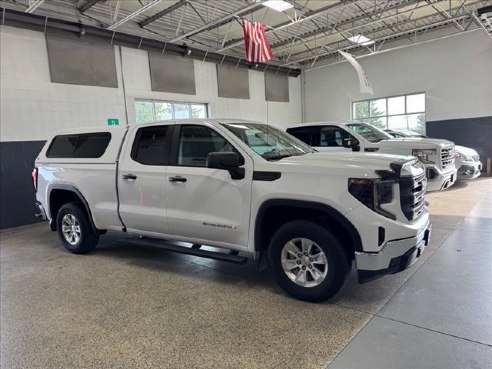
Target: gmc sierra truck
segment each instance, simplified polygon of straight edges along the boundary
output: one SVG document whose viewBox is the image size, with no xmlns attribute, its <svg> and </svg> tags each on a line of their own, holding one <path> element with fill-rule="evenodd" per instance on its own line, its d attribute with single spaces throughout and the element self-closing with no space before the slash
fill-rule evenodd
<svg viewBox="0 0 492 369">
<path fill-rule="evenodd" d="M 242 264 L 252 254 L 260 269 L 270 266 L 279 284 L 289 294 L 302 300 L 317 301 L 329 298 L 340 291 L 354 259 L 360 283 L 365 282 L 384 274 L 396 273 L 412 265 L 428 243 L 430 231 L 429 216 L 424 199 L 426 181 L 424 167 L 413 157 L 348 152 L 336 154 L 319 153 L 295 138 L 268 125 L 238 120 L 185 120 L 119 127 L 87 128 L 60 132 L 47 142 L 36 161 L 33 176 L 40 216 L 49 220 L 51 230 L 57 231 L 64 246 L 74 254 L 87 253 L 96 247 L 101 234 L 108 230 L 122 231 L 139 237 L 127 237 L 126 241 L 141 245 L 157 245 L 168 250 Z"/>
<path fill-rule="evenodd" d="M 455 165 L 457 172 L 457 181 L 473 179 L 479 177 L 483 166 L 477 151 L 471 148 L 457 145 L 455 145 Z M 416 137 L 425 138 L 429 138 L 429 137 L 418 133 L 406 130 L 386 130 L 384 131 L 396 138 Z"/>
<path fill-rule="evenodd" d="M 427 191 L 437 191 L 447 189 L 455 183 L 457 176 L 454 159 L 454 143 L 446 140 L 423 138 L 395 138 L 383 131 L 369 124 L 361 122 L 341 123 L 324 122 L 295 125 L 286 131 L 320 151 L 353 151 L 386 153 L 398 155 L 412 155 L 418 158 L 426 168 L 427 186 Z"/>
</svg>

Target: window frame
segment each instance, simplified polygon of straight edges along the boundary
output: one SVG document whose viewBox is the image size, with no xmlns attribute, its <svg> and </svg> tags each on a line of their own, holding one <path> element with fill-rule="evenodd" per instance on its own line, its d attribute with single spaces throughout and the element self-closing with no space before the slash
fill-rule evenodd
<svg viewBox="0 0 492 369">
<path fill-rule="evenodd" d="M 148 166 L 160 167 L 169 165 L 170 153 L 172 142 L 173 135 L 174 131 L 174 126 L 169 124 L 158 124 L 156 125 L 146 126 L 137 128 L 134 135 L 133 140 L 130 151 L 130 157 L 132 161 L 139 164 L 139 165 Z M 144 130 L 149 129 L 163 128 L 165 126 L 168 132 L 164 141 L 164 145 L 168 148 L 164 150 L 164 164 L 147 164 L 136 160 L 137 142 L 140 142 L 140 139 Z"/>
<path fill-rule="evenodd" d="M 210 169 L 206 166 L 190 165 L 186 165 L 178 164 L 181 128 L 185 126 L 194 126 L 206 128 L 211 130 L 219 136 L 223 138 L 233 148 L 233 152 L 237 154 L 239 158 L 240 166 L 245 165 L 245 160 L 243 156 L 239 151 L 231 140 L 228 139 L 222 134 L 214 128 L 207 125 L 187 123 L 188 124 L 181 124 L 175 125 L 172 137 L 172 142 L 170 150 L 169 161 L 168 166 L 182 167 L 199 168 L 203 168 Z"/>
<path fill-rule="evenodd" d="M 323 129 L 327 129 L 328 128 L 333 130 L 336 129 L 345 133 L 348 137 L 356 140 L 356 138 L 352 133 L 345 129 L 336 125 L 324 125 L 322 126 L 318 126 L 319 128 L 318 136 L 319 140 L 318 145 L 313 147 L 332 148 L 344 148 L 343 143 L 344 138 L 342 138 L 342 145 L 332 146 L 325 145 L 327 146 L 325 146 L 321 145 L 321 137 Z"/>
<path fill-rule="evenodd" d="M 171 104 L 172 112 L 172 118 L 164 120 L 188 119 L 196 119 L 192 117 L 192 105 L 200 105 L 204 107 L 205 114 L 205 118 L 197 118 L 200 119 L 208 119 L 210 114 L 209 113 L 209 104 L 201 102 L 176 101 L 170 100 L 148 99 L 142 98 L 134 98 L 134 109 L 137 102 L 152 103 L 152 116 L 153 120 L 149 122 L 145 122 L 139 123 L 137 120 L 137 112 L 135 108 L 135 120 L 136 124 L 146 124 L 158 122 L 163 120 L 157 119 L 156 110 L 156 103 Z M 176 118 L 176 112 L 175 105 L 187 105 L 189 113 L 189 118 Z"/>
<path fill-rule="evenodd" d="M 423 132 L 422 134 L 426 135 L 426 125 L 427 121 L 426 114 L 426 106 L 424 106 L 424 111 L 412 112 L 408 112 L 408 104 L 407 102 L 408 96 L 420 95 L 424 95 L 424 105 L 426 101 L 426 91 L 421 91 L 419 92 L 415 92 L 403 94 L 386 96 L 362 100 L 352 101 L 350 105 L 350 112 L 351 120 L 364 122 L 373 125 L 367 120 L 380 118 L 385 120 L 387 126 L 382 130 L 394 129 L 391 127 L 389 127 L 389 118 L 392 117 L 403 116 L 407 117 L 413 115 L 418 115 L 423 114 L 425 123 L 424 122 Z M 397 98 L 399 97 L 404 97 L 404 112 L 400 114 L 389 114 L 388 100 L 392 98 Z M 371 116 L 371 102 L 373 101 L 382 100 L 383 98 L 385 101 L 386 109 L 386 113 L 382 115 L 375 116 Z M 368 116 L 360 117 L 355 117 L 355 107 L 357 103 L 367 103 L 368 107 Z M 406 130 L 411 130 L 408 126 L 408 120 Z"/>
<path fill-rule="evenodd" d="M 293 136 L 304 143 L 310 146 L 314 146 L 312 145 L 313 139 L 313 135 L 314 129 L 313 131 L 314 126 L 306 126 L 304 127 L 300 126 L 302 127 L 297 127 L 289 128 L 285 131 L 289 134 Z M 307 142 L 303 140 L 297 136 L 297 133 L 303 131 L 301 130 L 305 130 L 309 132 L 309 142 Z"/>
<path fill-rule="evenodd" d="M 101 158 L 106 152 L 112 140 L 112 136 L 111 132 L 107 131 L 102 131 L 98 132 L 74 133 L 63 134 L 57 135 L 53 137 L 47 150 L 45 156 L 50 159 L 94 159 Z M 107 140 L 106 146 L 100 155 L 96 156 L 76 156 L 75 154 L 76 150 L 76 146 L 74 146 L 71 156 L 66 156 L 56 155 L 50 154 L 51 149 L 52 150 L 56 140 L 60 138 L 71 137 L 71 136 L 76 137 L 78 141 L 81 136 L 94 136 L 96 135 L 102 135 L 106 136 Z"/>
</svg>

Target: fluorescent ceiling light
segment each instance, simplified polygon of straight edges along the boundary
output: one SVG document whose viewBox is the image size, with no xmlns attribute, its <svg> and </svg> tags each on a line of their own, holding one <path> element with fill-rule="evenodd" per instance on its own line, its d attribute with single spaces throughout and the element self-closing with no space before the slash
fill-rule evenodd
<svg viewBox="0 0 492 369">
<path fill-rule="evenodd" d="M 372 40 L 362 35 L 359 34 L 351 37 L 346 38 L 350 41 L 354 43 L 365 45 L 369 45 L 375 43 Z"/>
<path fill-rule="evenodd" d="M 264 2 L 261 4 L 277 11 L 282 12 L 291 8 L 293 8 L 292 4 L 283 0 L 268 0 Z"/>
</svg>

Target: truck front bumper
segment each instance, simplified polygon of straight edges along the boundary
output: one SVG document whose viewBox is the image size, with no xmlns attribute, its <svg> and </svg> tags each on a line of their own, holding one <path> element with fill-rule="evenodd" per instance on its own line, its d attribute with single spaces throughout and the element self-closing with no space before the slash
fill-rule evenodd
<svg viewBox="0 0 492 369">
<path fill-rule="evenodd" d="M 479 160 L 478 162 L 465 162 L 458 168 L 457 177 L 458 180 L 464 180 L 477 178 L 481 173 L 482 168 L 482 164 Z"/>
<path fill-rule="evenodd" d="M 457 170 L 455 169 L 449 170 L 445 172 L 440 172 L 437 168 L 432 166 L 426 168 L 426 175 L 428 180 L 427 183 L 427 192 L 444 190 L 452 186 L 455 182 L 457 178 Z"/>
<path fill-rule="evenodd" d="M 380 252 L 375 253 L 355 252 L 356 269 L 358 270 L 358 277 L 359 283 L 363 283 L 368 282 L 386 274 L 393 274 L 404 270 L 412 266 L 428 244 L 430 239 L 431 229 L 430 223 L 415 237 L 401 239 L 387 242 Z"/>
</svg>

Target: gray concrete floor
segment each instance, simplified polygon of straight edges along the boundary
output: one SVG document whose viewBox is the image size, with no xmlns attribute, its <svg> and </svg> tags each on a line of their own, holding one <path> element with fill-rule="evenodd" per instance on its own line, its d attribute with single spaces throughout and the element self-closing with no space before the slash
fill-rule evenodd
<svg viewBox="0 0 492 369">
<path fill-rule="evenodd" d="M 157 249 L 135 247 L 121 242 L 118 233 L 105 236 L 97 249 L 89 255 L 77 256 L 64 251 L 55 234 L 42 224 L 1 232 L 1 368 L 47 368 L 308 368 L 414 369 L 431 368 L 492 368 L 492 177 L 458 185 L 447 191 L 428 195 L 434 227 L 431 243 L 424 254 L 412 268 L 396 275 L 387 276 L 365 285 L 357 285 L 355 272 L 351 274 L 343 290 L 331 301 L 321 304 L 304 303 L 287 297 L 275 284 L 268 272 L 257 273 L 252 263 L 241 266 L 170 253 Z"/>
</svg>

